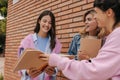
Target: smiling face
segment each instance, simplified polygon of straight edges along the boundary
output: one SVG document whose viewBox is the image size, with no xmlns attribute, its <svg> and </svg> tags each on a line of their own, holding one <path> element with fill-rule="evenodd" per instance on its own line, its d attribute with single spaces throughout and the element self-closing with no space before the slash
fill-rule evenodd
<svg viewBox="0 0 120 80">
<path fill-rule="evenodd" d="M 40 26 L 40 32 L 47 34 L 48 32 L 51 28 L 51 17 L 48 15 L 44 16 L 43 16 L 39 22 Z"/>
<path fill-rule="evenodd" d="M 87 27 L 86 30 L 86 32 L 90 32 L 94 30 L 96 30 L 97 26 L 97 23 L 95 19 L 94 18 L 93 14 L 89 13 L 85 18 L 85 23 Z"/>
</svg>

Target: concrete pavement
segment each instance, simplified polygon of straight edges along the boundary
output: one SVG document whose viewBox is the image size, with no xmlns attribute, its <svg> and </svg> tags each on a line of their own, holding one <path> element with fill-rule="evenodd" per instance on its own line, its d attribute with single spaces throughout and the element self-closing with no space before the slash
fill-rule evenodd
<svg viewBox="0 0 120 80">
<path fill-rule="evenodd" d="M 4 65 L 5 57 L 0 57 L 0 74 L 1 72 L 4 76 Z"/>
</svg>

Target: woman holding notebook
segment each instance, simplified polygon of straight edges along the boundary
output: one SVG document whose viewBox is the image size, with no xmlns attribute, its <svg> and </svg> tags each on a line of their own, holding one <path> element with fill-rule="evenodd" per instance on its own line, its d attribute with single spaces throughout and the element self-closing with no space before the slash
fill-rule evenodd
<svg viewBox="0 0 120 80">
<path fill-rule="evenodd" d="M 43 11 L 40 15 L 37 20 L 36 26 L 34 30 L 34 33 L 32 34 L 30 34 L 24 38 L 21 42 L 19 49 L 18 55 L 20 56 L 21 55 L 23 50 L 27 48 L 31 48 L 39 50 L 45 53 L 51 54 L 52 53 L 56 53 L 56 54 L 60 53 L 61 48 L 61 44 L 57 38 L 56 37 L 56 31 L 55 27 L 56 27 L 55 23 L 55 19 L 54 15 L 51 11 L 45 10 L 47 11 Z M 47 66 L 49 67 L 45 68 L 44 72 L 39 71 L 39 69 L 33 68 L 31 68 L 27 70 L 22 70 L 20 71 L 21 75 L 21 80 L 55 80 L 56 72 L 55 68 L 53 67 Z M 31 58 L 30 60 L 32 60 Z"/>
<path fill-rule="evenodd" d="M 102 37 L 104 33 L 103 28 L 101 31 L 99 27 L 98 29 L 98 25 L 97 22 L 94 17 L 95 11 L 93 10 L 88 10 L 84 15 L 83 20 L 85 24 L 85 27 L 81 30 L 80 30 L 79 34 L 76 34 L 73 38 L 71 43 L 70 44 L 69 51 L 68 49 L 68 54 L 72 55 L 76 55 L 76 58 L 74 59 L 80 58 L 80 60 L 87 59 L 89 59 L 89 56 L 85 54 L 80 54 L 82 53 L 78 54 L 80 47 L 80 42 L 81 38 L 85 37 L 92 38 L 96 38 L 94 39 L 99 38 L 101 38 Z"/>
<path fill-rule="evenodd" d="M 59 56 L 59 55 L 54 54 L 48 55 L 39 55 L 39 59 L 40 58 L 44 60 L 48 59 L 49 65 L 52 66 L 57 66 L 58 69 L 62 71 L 65 76 L 71 80 L 109 80 L 107 79 L 111 78 L 111 80 L 120 80 L 120 40 L 119 42 L 120 38 L 120 0 L 95 0 L 94 3 L 94 9 L 96 13 L 95 14 L 95 18 L 97 21 L 98 25 L 100 28 L 104 28 L 106 33 L 106 40 L 104 44 L 100 50 L 99 51 L 97 57 L 91 59 L 91 62 L 90 62 L 87 60 L 75 61 L 77 60 L 69 60 L 68 58 Z"/>
</svg>

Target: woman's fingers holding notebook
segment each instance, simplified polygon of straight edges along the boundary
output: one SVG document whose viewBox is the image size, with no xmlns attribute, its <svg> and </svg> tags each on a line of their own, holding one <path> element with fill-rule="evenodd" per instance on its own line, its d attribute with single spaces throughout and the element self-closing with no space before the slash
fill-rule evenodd
<svg viewBox="0 0 120 80">
<path fill-rule="evenodd" d="M 45 70 L 46 73 L 51 76 L 55 73 L 55 68 L 53 67 L 48 66 Z"/>
<path fill-rule="evenodd" d="M 43 72 L 38 69 L 34 68 L 31 68 L 27 70 L 27 74 L 33 78 L 37 77 L 40 73 L 41 73 Z"/>
<path fill-rule="evenodd" d="M 39 57 L 39 59 L 46 60 L 44 61 L 48 61 L 49 57 L 49 54 L 40 54 Z"/>
<path fill-rule="evenodd" d="M 78 59 L 81 60 L 89 60 L 90 58 L 88 54 L 87 55 L 86 51 L 79 51 L 78 54 Z"/>
</svg>

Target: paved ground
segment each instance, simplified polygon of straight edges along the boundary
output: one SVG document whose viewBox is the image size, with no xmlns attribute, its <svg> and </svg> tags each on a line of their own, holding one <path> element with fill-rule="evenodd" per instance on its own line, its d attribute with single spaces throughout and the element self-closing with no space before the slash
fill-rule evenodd
<svg viewBox="0 0 120 80">
<path fill-rule="evenodd" d="M 0 57 L 0 73 L 4 74 L 4 62 L 5 58 L 4 57 Z"/>
</svg>

